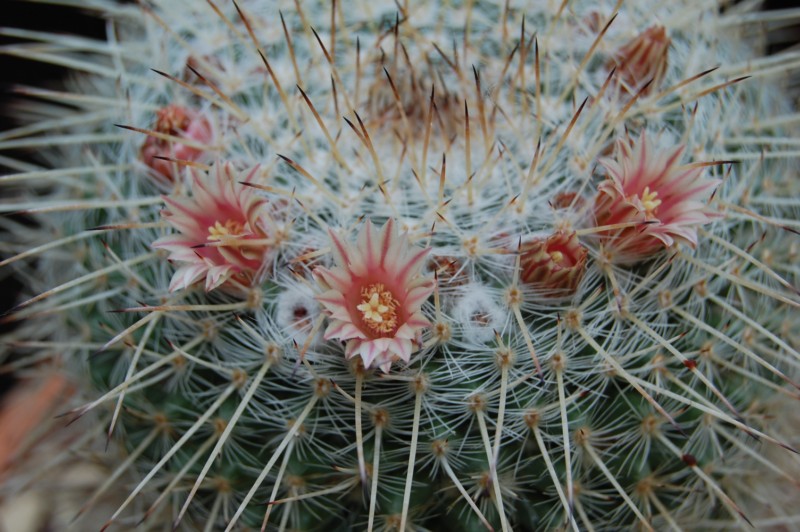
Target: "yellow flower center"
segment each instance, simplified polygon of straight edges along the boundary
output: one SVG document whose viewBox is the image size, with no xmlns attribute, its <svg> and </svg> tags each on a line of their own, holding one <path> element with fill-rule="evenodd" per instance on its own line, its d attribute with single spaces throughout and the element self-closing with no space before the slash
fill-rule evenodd
<svg viewBox="0 0 800 532">
<path fill-rule="evenodd" d="M 241 223 L 234 220 L 227 220 L 224 225 L 218 221 L 212 226 L 208 228 L 209 235 L 207 240 L 214 241 L 219 241 L 229 236 L 241 235 L 244 231 L 244 225 Z"/>
<path fill-rule="evenodd" d="M 645 187 L 641 197 L 641 200 L 645 210 L 646 217 L 649 218 L 654 215 L 656 208 L 663 202 L 657 198 L 659 194 L 655 191 L 650 191 L 649 187 Z"/>
<path fill-rule="evenodd" d="M 362 288 L 361 295 L 363 299 L 361 304 L 356 307 L 362 314 L 363 321 L 369 328 L 378 333 L 388 333 L 393 331 L 397 325 L 397 314 L 396 309 L 398 302 L 390 291 L 386 290 L 383 284 L 378 283 Z"/>
<path fill-rule="evenodd" d="M 564 257 L 562 252 L 558 251 L 554 251 L 549 254 L 552 260 L 556 263 L 560 263 L 563 259 Z"/>
</svg>

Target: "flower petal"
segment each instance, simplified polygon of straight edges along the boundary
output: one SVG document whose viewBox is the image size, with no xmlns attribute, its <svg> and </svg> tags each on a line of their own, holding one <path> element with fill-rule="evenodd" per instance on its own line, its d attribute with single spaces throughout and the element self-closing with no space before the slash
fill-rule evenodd
<svg viewBox="0 0 800 532">
<path fill-rule="evenodd" d="M 345 356 L 349 359 L 358 354 L 367 368 L 378 366 L 387 372 L 395 359 L 409 361 L 417 343 L 416 339 L 424 328 L 430 327 L 430 323 L 419 310 L 434 290 L 434 280 L 420 274 L 421 267 L 430 250 L 410 246 L 406 234 L 399 236 L 391 219 L 377 232 L 371 221 L 367 220 L 356 239 L 355 246 L 347 245 L 335 231 L 329 231 L 336 268 L 316 267 L 313 275 L 322 291 L 316 297 L 324 312 L 331 319 L 324 336 L 326 340 L 336 339 L 346 341 Z M 366 289 L 370 295 L 368 302 L 360 296 Z"/>
</svg>

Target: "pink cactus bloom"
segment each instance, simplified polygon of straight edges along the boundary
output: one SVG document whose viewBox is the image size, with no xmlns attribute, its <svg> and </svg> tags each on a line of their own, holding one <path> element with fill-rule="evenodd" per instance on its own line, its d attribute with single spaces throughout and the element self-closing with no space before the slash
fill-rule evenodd
<svg viewBox="0 0 800 532">
<path fill-rule="evenodd" d="M 194 110 L 173 104 L 158 110 L 154 131 L 191 140 L 204 144 L 210 143 L 213 137 L 211 125 L 207 119 Z M 143 162 L 155 171 L 156 175 L 172 183 L 175 179 L 174 173 L 175 163 L 155 157 L 163 157 L 191 161 L 198 161 L 205 151 L 197 147 L 152 136 L 148 136 L 141 149 L 141 157 Z"/>
<path fill-rule="evenodd" d="M 659 86 L 666 72 L 668 64 L 668 51 L 671 42 L 663 26 L 654 25 L 642 32 L 619 49 L 607 66 L 609 70 L 615 66 L 617 67 L 616 80 L 623 91 L 634 94 L 644 87 L 647 82 L 653 81 L 643 92 L 645 96 Z"/>
<path fill-rule="evenodd" d="M 630 264 L 644 260 L 666 247 L 670 247 L 676 242 L 684 242 L 695 248 L 697 241 L 697 226 L 709 223 L 717 215 L 710 211 L 706 202 L 712 190 L 721 182 L 717 179 L 702 177 L 703 168 L 679 164 L 684 146 L 665 149 L 656 148 L 642 132 L 638 141 L 632 144 L 623 140 L 617 140 L 615 158 L 601 158 L 600 163 L 608 173 L 607 179 L 600 184 L 594 205 L 594 214 L 597 227 L 619 224 L 634 223 L 638 225 L 601 230 L 597 234 L 603 238 L 603 245 L 613 263 Z"/>
<path fill-rule="evenodd" d="M 579 241 L 575 232 L 557 231 L 546 237 L 538 237 L 522 243 L 520 262 L 520 280 L 542 291 L 548 295 L 569 295 L 574 292 L 581 280 L 586 270 L 588 251 Z"/>
<path fill-rule="evenodd" d="M 418 344 L 417 339 L 420 332 L 431 325 L 421 312 L 421 307 L 434 290 L 434 280 L 421 274 L 421 269 L 430 249 L 421 249 L 409 244 L 406 232 L 399 236 L 390 218 L 379 232 L 368 220 L 360 232 L 355 246 L 349 246 L 334 232 L 330 231 L 336 267 L 332 268 L 316 267 L 313 273 L 323 292 L 316 297 L 331 320 L 324 338 L 346 340 L 345 355 L 349 359 L 356 355 L 360 356 L 366 368 L 377 366 L 387 373 L 392 363 L 400 358 L 407 363 Z"/>
<path fill-rule="evenodd" d="M 262 270 L 273 249 L 268 232 L 271 208 L 266 199 L 257 195 L 254 188 L 239 183 L 250 182 L 256 173 L 257 167 L 242 177 L 230 164 L 217 165 L 209 174 L 192 169 L 192 196 L 163 197 L 168 207 L 161 215 L 180 233 L 165 236 L 154 242 L 153 247 L 169 251 L 169 260 L 180 265 L 170 282 L 170 291 L 185 288 L 204 278 L 206 291 L 211 291 L 230 279 L 246 284 L 252 282 Z"/>
</svg>

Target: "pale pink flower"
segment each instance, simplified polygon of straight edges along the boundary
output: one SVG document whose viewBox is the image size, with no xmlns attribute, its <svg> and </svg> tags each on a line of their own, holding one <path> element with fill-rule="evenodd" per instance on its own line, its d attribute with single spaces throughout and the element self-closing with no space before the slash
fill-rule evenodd
<svg viewBox="0 0 800 532">
<path fill-rule="evenodd" d="M 208 120 L 198 112 L 188 108 L 172 104 L 157 111 L 157 115 L 153 130 L 157 132 L 194 141 L 203 144 L 209 144 L 212 140 L 212 129 Z M 156 157 L 162 157 L 190 161 L 198 161 L 203 155 L 205 151 L 196 146 L 180 143 L 148 135 L 141 149 L 141 157 L 143 162 L 155 171 L 156 175 L 170 182 L 175 181 L 174 171 L 175 163 Z"/>
<path fill-rule="evenodd" d="M 588 251 L 579 241 L 575 232 L 557 231 L 546 237 L 534 238 L 521 244 L 520 271 L 520 280 L 540 290 L 547 292 L 551 295 L 568 295 L 575 291 L 586 270 Z"/>
<path fill-rule="evenodd" d="M 612 59 L 607 66 L 609 70 L 616 66 L 615 80 L 622 90 L 634 94 L 644 87 L 646 83 L 651 82 L 649 86 L 642 93 L 646 95 L 659 86 L 666 72 L 668 64 L 668 51 L 671 42 L 663 26 L 655 25 L 643 31 L 616 51 Z"/>
<path fill-rule="evenodd" d="M 323 291 L 317 298 L 330 318 L 330 323 L 324 335 L 325 339 L 338 339 L 346 341 L 345 354 L 348 359 L 359 354 L 366 368 L 377 366 L 387 373 L 392 362 L 399 359 L 408 362 L 417 345 L 417 339 L 421 331 L 431 325 L 421 311 L 421 307 L 435 289 L 433 279 L 422 275 L 421 268 L 430 250 L 417 248 L 409 243 L 406 232 L 399 236 L 390 218 L 379 232 L 368 220 L 360 232 L 355 246 L 347 245 L 334 231 L 330 231 L 336 267 L 332 268 L 317 267 L 313 273 Z"/>
<path fill-rule="evenodd" d="M 703 177 L 703 167 L 679 164 L 685 146 L 656 148 L 643 133 L 635 144 L 624 140 L 617 140 L 615 158 L 601 158 L 600 163 L 608 173 L 607 179 L 600 184 L 594 207 L 595 222 L 598 227 L 617 224 L 637 223 L 629 227 L 601 230 L 597 234 L 604 238 L 603 246 L 615 263 L 633 263 L 646 259 L 663 248 L 672 246 L 676 242 L 684 242 L 695 248 L 697 241 L 697 227 L 708 223 L 717 216 L 707 207 L 707 199 L 721 180 Z"/>
<path fill-rule="evenodd" d="M 168 207 L 161 213 L 168 223 L 178 230 L 177 234 L 168 235 L 153 242 L 153 247 L 170 251 L 169 260 L 180 265 L 170 282 L 170 291 L 185 288 L 200 280 L 205 278 L 205 289 L 210 292 L 231 278 L 245 284 L 250 283 L 263 268 L 273 249 L 268 229 L 272 210 L 266 198 L 257 195 L 254 188 L 243 185 L 239 182 L 250 182 L 256 173 L 257 167 L 242 177 L 230 164 L 217 165 L 209 174 L 192 169 L 192 196 L 163 197 Z"/>
</svg>

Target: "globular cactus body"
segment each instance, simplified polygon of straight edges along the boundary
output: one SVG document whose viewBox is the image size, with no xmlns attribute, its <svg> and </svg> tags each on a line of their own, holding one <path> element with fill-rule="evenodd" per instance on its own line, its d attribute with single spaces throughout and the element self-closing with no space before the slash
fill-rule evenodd
<svg viewBox="0 0 800 532">
<path fill-rule="evenodd" d="M 8 361 L 53 359 L 79 378 L 89 399 L 71 415 L 89 416 L 130 456 L 98 494 L 114 489 L 125 495 L 106 525 L 170 524 L 187 529 L 545 530 L 682 529 L 797 523 L 796 510 L 771 501 L 774 488 L 797 497 L 797 429 L 776 415 L 798 400 L 798 179 L 791 132 L 796 120 L 775 87 L 774 69 L 796 67 L 796 54 L 761 59 L 729 33 L 743 34 L 754 14 L 720 10 L 715 2 L 536 2 L 258 2 L 152 1 L 133 5 L 97 0 L 89 5 L 109 20 L 108 42 L 39 35 L 52 48 L 39 55 L 90 72 L 66 92 L 33 91 L 39 98 L 69 103 L 69 107 L 41 105 L 42 120 L 0 141 L 0 148 L 55 144 L 45 151 L 46 171 L 11 160 L 3 212 L 27 211 L 37 225 L 2 220 L 13 239 L 4 267 L 35 266 L 30 295 L 8 318 L 21 323 L 8 337 Z M 135 470 L 133 485 L 121 481 L 127 469 Z"/>
</svg>

